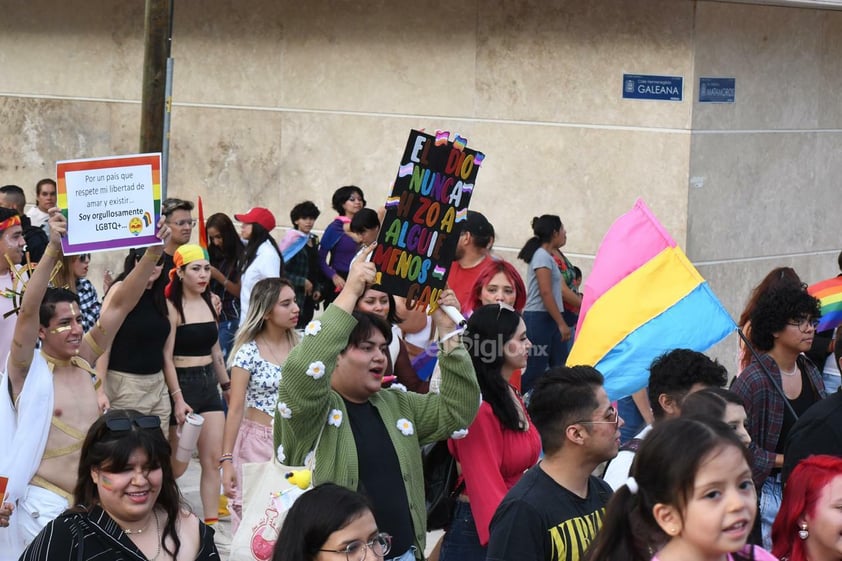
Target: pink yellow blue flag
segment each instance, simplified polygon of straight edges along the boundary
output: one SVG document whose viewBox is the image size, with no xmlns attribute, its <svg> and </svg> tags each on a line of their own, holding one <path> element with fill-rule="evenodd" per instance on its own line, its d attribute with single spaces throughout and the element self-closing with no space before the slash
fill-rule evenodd
<svg viewBox="0 0 842 561">
<path fill-rule="evenodd" d="M 820 300 L 821 310 L 821 318 L 816 330 L 821 331 L 830 330 L 842 324 L 842 275 L 816 283 L 808 287 L 808 293 Z"/>
<path fill-rule="evenodd" d="M 627 396 L 647 385 L 649 366 L 654 358 L 674 348 L 687 348 L 701 352 L 705 351 L 735 330 L 737 326 L 702 277 L 642 200 L 638 199 L 631 210 L 616 220 L 604 237 L 597 252 L 592 271 L 586 280 L 575 341 L 567 361 L 568 365 L 586 364 L 595 366 L 605 377 L 605 388 L 611 400 Z"/>
</svg>

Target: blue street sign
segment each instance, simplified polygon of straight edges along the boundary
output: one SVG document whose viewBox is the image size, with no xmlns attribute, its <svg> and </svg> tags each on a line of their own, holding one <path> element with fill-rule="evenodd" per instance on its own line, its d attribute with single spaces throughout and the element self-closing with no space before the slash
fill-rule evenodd
<svg viewBox="0 0 842 561">
<path fill-rule="evenodd" d="M 699 103 L 735 103 L 735 78 L 721 78 L 701 77 L 699 83 Z"/>
<path fill-rule="evenodd" d="M 657 100 L 676 101 L 681 101 L 683 96 L 683 77 L 628 74 L 623 74 L 623 99 L 630 99 Z"/>
</svg>

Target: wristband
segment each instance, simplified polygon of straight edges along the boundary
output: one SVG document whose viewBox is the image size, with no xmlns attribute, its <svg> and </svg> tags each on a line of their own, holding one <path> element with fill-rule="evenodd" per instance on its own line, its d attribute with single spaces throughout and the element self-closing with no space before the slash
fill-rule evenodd
<svg viewBox="0 0 842 561">
<path fill-rule="evenodd" d="M 231 382 L 229 381 L 221 384 L 220 385 L 221 389 L 224 391 L 229 391 L 231 388 Z"/>
<path fill-rule="evenodd" d="M 54 247 L 50 244 L 51 245 L 47 245 L 45 250 L 44 251 L 43 255 L 51 257 L 57 257 L 57 258 L 61 256 L 61 250 Z"/>
<path fill-rule="evenodd" d="M 183 392 L 181 388 L 178 389 L 172 392 L 170 392 L 170 396 L 173 397 L 178 394 Z"/>
<path fill-rule="evenodd" d="M 464 328 L 458 328 L 439 339 L 439 342 L 444 342 L 452 338 L 462 334 L 464 332 Z"/>
<path fill-rule="evenodd" d="M 233 458 L 231 457 L 222 457 L 219 459 L 219 463 L 220 465 L 227 461 L 234 463 L 233 462 Z"/>
</svg>

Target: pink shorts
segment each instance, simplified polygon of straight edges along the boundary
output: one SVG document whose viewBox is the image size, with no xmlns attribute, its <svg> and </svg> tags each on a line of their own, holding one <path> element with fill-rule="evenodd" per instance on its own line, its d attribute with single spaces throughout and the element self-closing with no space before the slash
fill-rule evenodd
<svg viewBox="0 0 842 561">
<path fill-rule="evenodd" d="M 233 457 L 233 465 L 235 469 L 237 478 L 237 484 L 234 497 L 231 502 L 231 513 L 232 535 L 236 532 L 242 517 L 242 463 L 257 463 L 271 461 L 273 454 L 273 431 L 271 427 L 243 418 L 232 453 Z"/>
</svg>

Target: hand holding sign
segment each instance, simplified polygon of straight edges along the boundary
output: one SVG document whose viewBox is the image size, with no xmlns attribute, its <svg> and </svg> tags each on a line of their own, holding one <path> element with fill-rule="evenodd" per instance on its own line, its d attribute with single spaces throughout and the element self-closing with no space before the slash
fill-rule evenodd
<svg viewBox="0 0 842 561">
<path fill-rule="evenodd" d="M 360 296 L 364 293 L 368 286 L 374 283 L 376 278 L 377 272 L 375 265 L 369 259 L 377 244 L 375 243 L 365 247 L 356 255 L 351 264 L 347 279 L 342 290 L 334 302 L 338 306 L 350 313 L 354 310 L 356 303 Z"/>
<path fill-rule="evenodd" d="M 50 215 L 49 222 L 50 241 L 60 246 L 62 237 L 66 236 L 67 230 L 67 221 L 58 207 L 53 207 L 48 210 Z"/>
</svg>

